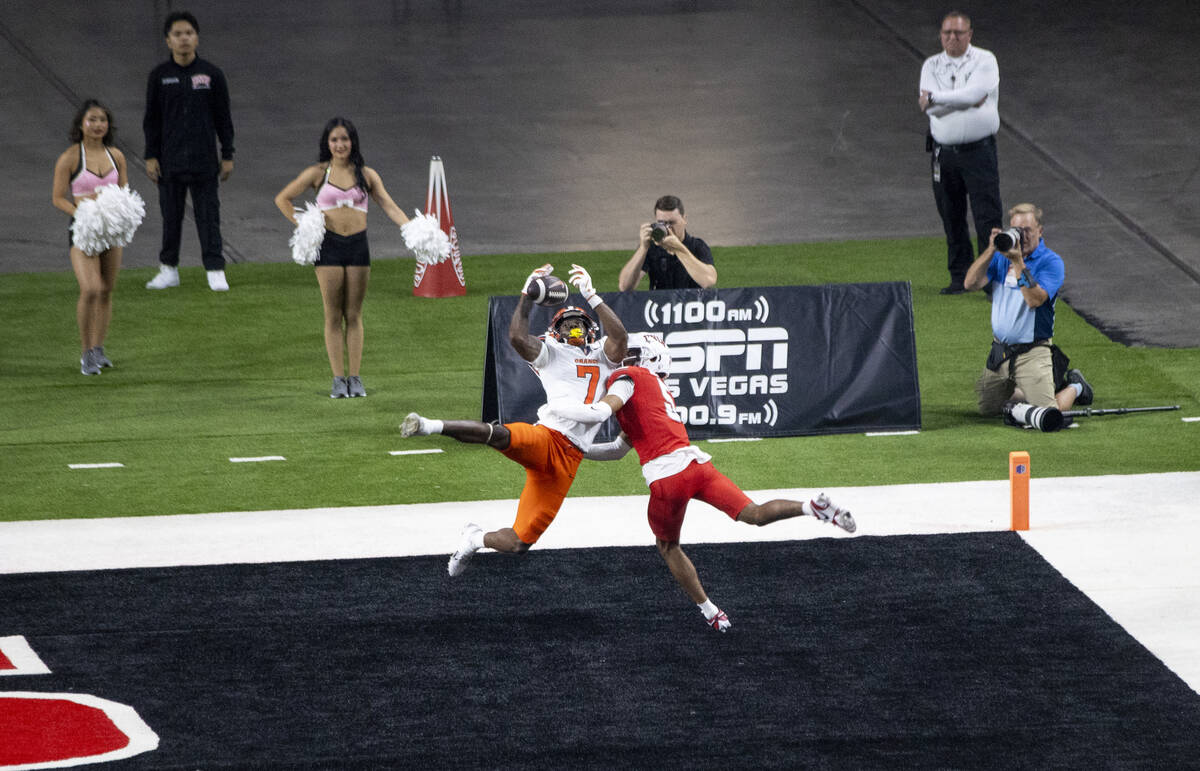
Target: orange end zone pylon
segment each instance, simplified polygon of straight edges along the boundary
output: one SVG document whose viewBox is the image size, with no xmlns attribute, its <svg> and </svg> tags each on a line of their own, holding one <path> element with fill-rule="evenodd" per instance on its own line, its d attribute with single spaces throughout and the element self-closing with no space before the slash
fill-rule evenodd
<svg viewBox="0 0 1200 771">
<path fill-rule="evenodd" d="M 433 156 L 431 160 L 425 213 L 436 216 L 442 229 L 451 241 L 451 255 L 443 262 L 429 263 L 417 260 L 413 282 L 413 295 L 423 297 L 446 297 L 466 295 L 465 280 L 458 237 L 454 224 L 446 183 L 443 163 L 439 156 Z"/>
<path fill-rule="evenodd" d="M 1014 531 L 1025 531 L 1029 529 L 1029 503 L 1030 457 L 1028 452 L 1020 451 L 1014 451 L 1009 454 L 1010 495 L 1011 503 L 1011 524 L 1010 529 Z"/>
</svg>

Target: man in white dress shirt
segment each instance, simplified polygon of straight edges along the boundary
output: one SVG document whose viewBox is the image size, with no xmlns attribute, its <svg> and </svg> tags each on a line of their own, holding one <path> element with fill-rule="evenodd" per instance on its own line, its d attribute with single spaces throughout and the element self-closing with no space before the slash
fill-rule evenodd
<svg viewBox="0 0 1200 771">
<path fill-rule="evenodd" d="M 999 72 L 996 59 L 992 52 L 971 46 L 972 30 L 970 17 L 955 10 L 943 17 L 940 33 L 943 52 L 927 58 L 921 70 L 919 107 L 929 117 L 930 127 L 927 148 L 931 153 L 932 188 L 947 240 L 947 263 L 951 283 L 940 291 L 944 294 L 962 294 L 965 276 L 976 256 L 987 248 L 992 228 L 1001 227 L 1002 219 L 996 140 L 1000 122 L 998 110 Z M 967 217 L 968 200 L 978 241 L 978 252 L 973 248 Z"/>
</svg>

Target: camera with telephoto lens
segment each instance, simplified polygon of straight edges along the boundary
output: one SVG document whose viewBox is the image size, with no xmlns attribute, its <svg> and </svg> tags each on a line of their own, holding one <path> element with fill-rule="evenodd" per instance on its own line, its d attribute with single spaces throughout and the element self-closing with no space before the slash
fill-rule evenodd
<svg viewBox="0 0 1200 771">
<path fill-rule="evenodd" d="M 1067 421 L 1060 410 L 1055 407 L 1036 407 L 1025 402 L 1009 401 L 1003 405 L 1003 411 L 1006 421 L 1015 426 L 1025 426 L 1045 432 L 1055 432 L 1063 429 Z"/>
<path fill-rule="evenodd" d="M 656 221 L 651 226 L 651 230 L 650 234 L 653 241 L 657 243 L 661 242 L 670 232 L 670 227 L 669 223 L 662 221 Z"/>
<path fill-rule="evenodd" d="M 1011 227 L 996 235 L 993 242 L 997 251 L 1006 252 L 1023 243 L 1022 232 L 1019 228 Z"/>
</svg>

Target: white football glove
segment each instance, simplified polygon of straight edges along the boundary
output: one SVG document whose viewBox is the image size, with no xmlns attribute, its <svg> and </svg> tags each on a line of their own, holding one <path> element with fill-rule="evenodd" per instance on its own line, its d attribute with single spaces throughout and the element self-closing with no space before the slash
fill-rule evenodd
<svg viewBox="0 0 1200 771">
<path fill-rule="evenodd" d="M 521 294 L 527 294 L 529 285 L 535 280 L 533 279 L 544 277 L 551 274 L 553 270 L 552 264 L 546 263 L 532 272 L 527 279 L 521 290 Z"/>
<path fill-rule="evenodd" d="M 585 459 L 601 461 L 619 460 L 627 454 L 631 447 L 625 440 L 625 435 L 621 434 L 613 441 L 601 443 L 594 443 L 585 454 Z"/>
<path fill-rule="evenodd" d="M 600 304 L 604 302 L 602 298 L 597 294 L 593 286 L 592 280 L 586 269 L 577 264 L 572 264 L 572 268 L 569 275 L 569 282 L 577 287 L 584 298 L 592 308 L 596 308 Z"/>
</svg>

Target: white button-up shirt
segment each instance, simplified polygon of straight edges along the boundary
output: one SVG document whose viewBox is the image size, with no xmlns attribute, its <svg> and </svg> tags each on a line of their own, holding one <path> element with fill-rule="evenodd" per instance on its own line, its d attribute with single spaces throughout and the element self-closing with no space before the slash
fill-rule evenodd
<svg viewBox="0 0 1200 771">
<path fill-rule="evenodd" d="M 999 69 L 995 56 L 989 51 L 968 45 L 963 57 L 953 58 L 944 52 L 925 59 L 920 76 L 920 90 L 930 92 L 934 104 L 925 111 L 929 117 L 931 134 L 937 143 L 953 145 L 973 142 L 997 133 L 1000 123 L 998 108 L 999 90 Z"/>
</svg>

